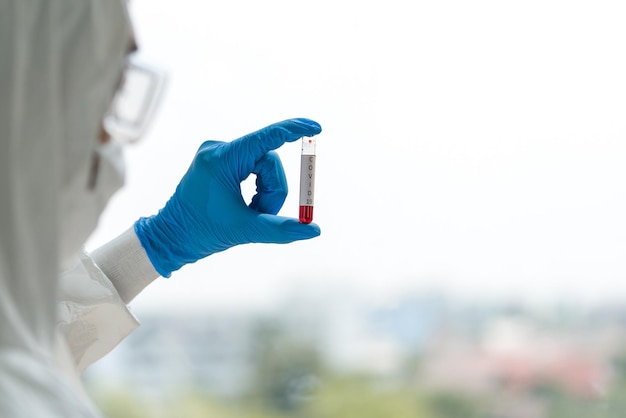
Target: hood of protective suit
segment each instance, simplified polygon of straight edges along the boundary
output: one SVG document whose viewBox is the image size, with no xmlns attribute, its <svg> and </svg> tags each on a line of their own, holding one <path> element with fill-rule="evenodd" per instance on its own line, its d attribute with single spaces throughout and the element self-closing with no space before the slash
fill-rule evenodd
<svg viewBox="0 0 626 418">
<path fill-rule="evenodd" d="M 83 242 L 63 243 L 61 238 L 73 225 L 80 211 L 67 211 L 80 205 L 76 184 L 87 185 L 92 155 L 98 146 L 98 137 L 102 118 L 109 106 L 123 68 L 130 37 L 128 14 L 124 0 L 8 0 L 0 2 L 0 369 L 0 393 L 7 399 L 17 388 L 5 383 L 12 380 L 27 387 L 48 387 L 54 374 L 44 369 L 51 356 L 55 322 L 55 299 L 60 261 L 75 246 L 77 250 Z M 22 364 L 12 369 L 7 362 L 9 358 Z M 26 375 L 28 370 L 39 370 L 39 376 Z"/>
</svg>

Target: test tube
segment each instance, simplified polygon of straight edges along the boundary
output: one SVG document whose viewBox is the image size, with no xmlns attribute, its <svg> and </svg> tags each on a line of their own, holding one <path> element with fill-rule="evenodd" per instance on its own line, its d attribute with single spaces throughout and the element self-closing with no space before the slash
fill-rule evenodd
<svg viewBox="0 0 626 418">
<path fill-rule="evenodd" d="M 299 222 L 306 224 L 312 223 L 313 218 L 314 197 L 315 175 L 315 169 L 316 157 L 315 152 L 316 140 L 311 137 L 302 137 L 302 144 L 301 167 L 300 183 Z"/>
</svg>

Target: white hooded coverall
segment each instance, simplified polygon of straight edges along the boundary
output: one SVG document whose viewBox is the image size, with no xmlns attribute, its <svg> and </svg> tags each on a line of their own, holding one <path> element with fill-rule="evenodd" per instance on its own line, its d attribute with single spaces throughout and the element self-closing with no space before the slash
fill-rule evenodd
<svg viewBox="0 0 626 418">
<path fill-rule="evenodd" d="M 85 240 L 95 227 L 100 212 L 115 189 L 114 175 L 104 169 L 94 190 L 87 190 L 92 155 L 100 148 L 97 140 L 103 115 L 109 106 L 123 68 L 131 31 L 125 0 L 0 0 L 0 418 L 97 417 L 99 413 L 82 391 L 78 376 L 87 366 L 107 353 L 137 326 L 137 322 L 125 305 L 148 282 L 157 276 L 131 229 L 92 255 L 78 255 Z"/>
</svg>

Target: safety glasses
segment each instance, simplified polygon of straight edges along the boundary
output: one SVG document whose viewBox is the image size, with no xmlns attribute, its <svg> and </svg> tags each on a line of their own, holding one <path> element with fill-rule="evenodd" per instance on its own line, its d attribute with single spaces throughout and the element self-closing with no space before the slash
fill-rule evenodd
<svg viewBox="0 0 626 418">
<path fill-rule="evenodd" d="M 131 58 L 127 63 L 121 84 L 116 93 L 109 111 L 104 118 L 104 128 L 112 138 L 126 142 L 137 142 L 145 132 L 149 124 L 162 95 L 166 78 L 165 73 Z"/>
</svg>

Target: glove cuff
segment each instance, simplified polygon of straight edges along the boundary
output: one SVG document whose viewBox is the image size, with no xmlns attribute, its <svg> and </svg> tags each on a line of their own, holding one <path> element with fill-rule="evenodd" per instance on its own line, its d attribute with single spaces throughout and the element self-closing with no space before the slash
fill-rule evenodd
<svg viewBox="0 0 626 418">
<path fill-rule="evenodd" d="M 135 232 L 156 271 L 165 278 L 169 278 L 172 272 L 187 264 L 192 263 L 210 254 L 208 253 L 200 254 L 189 250 L 197 247 L 192 228 L 179 224 L 178 219 L 187 219 L 188 224 L 194 217 L 181 203 L 175 194 L 157 214 L 149 217 L 143 217 L 137 220 L 134 225 Z"/>
</svg>

